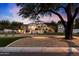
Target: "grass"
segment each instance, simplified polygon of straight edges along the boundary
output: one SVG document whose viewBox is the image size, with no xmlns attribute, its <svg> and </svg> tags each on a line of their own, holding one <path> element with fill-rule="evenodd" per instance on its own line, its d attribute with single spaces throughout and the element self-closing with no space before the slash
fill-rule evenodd
<svg viewBox="0 0 79 59">
<path fill-rule="evenodd" d="M 21 39 L 19 38 L 24 38 L 22 37 L 0 37 L 0 47 L 4 47 L 16 40 Z"/>
</svg>

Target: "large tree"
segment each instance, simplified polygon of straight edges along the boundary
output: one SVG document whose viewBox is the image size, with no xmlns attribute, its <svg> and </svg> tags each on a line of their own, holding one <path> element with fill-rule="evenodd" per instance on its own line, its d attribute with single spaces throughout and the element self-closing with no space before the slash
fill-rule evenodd
<svg viewBox="0 0 79 59">
<path fill-rule="evenodd" d="M 40 15 L 50 15 L 50 17 L 52 13 L 58 16 L 60 19 L 65 29 L 65 39 L 69 39 L 68 40 L 72 39 L 72 38 L 73 24 L 74 20 L 76 17 L 78 13 L 79 9 L 79 5 L 77 4 L 67 3 L 69 4 L 65 3 L 67 4 L 55 3 L 30 3 L 24 4 L 26 3 L 19 4 L 19 3 L 16 5 L 21 7 L 21 8 L 19 12 L 19 16 L 20 15 L 26 18 L 26 17 L 35 18 L 36 18 Z M 65 21 L 65 20 L 59 12 L 59 10 L 62 8 L 64 10 L 67 16 L 65 17 L 67 17 L 67 21 Z"/>
</svg>

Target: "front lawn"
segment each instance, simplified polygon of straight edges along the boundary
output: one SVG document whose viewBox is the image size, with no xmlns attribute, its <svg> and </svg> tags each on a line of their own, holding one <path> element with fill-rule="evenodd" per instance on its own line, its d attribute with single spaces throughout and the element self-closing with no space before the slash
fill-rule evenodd
<svg viewBox="0 0 79 59">
<path fill-rule="evenodd" d="M 23 38 L 24 37 L 0 37 L 0 47 L 4 47 L 16 40 Z"/>
</svg>

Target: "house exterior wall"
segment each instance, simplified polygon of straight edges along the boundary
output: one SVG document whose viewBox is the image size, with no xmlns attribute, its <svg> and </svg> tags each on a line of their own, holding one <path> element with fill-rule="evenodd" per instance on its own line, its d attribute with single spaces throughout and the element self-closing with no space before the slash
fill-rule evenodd
<svg viewBox="0 0 79 59">
<path fill-rule="evenodd" d="M 73 33 L 79 33 L 79 29 L 73 29 Z"/>
<path fill-rule="evenodd" d="M 58 32 L 59 32 L 63 33 L 64 31 L 64 26 L 61 24 L 59 24 L 58 27 Z"/>
<path fill-rule="evenodd" d="M 52 33 L 53 32 L 55 31 L 53 29 L 48 27 L 46 24 L 42 23 L 31 23 L 33 24 L 29 24 L 28 27 L 28 28 L 30 32 L 28 33 L 37 33 L 42 34 L 46 32 L 49 32 L 50 29 Z"/>
</svg>

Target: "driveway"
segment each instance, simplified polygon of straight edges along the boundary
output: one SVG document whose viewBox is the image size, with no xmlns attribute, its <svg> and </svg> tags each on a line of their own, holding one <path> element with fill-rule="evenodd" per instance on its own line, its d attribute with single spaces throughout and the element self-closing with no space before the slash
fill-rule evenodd
<svg viewBox="0 0 79 59">
<path fill-rule="evenodd" d="M 74 37 L 74 39 L 70 41 L 66 41 L 64 38 L 63 40 L 64 36 L 60 36 L 52 35 L 44 35 L 40 36 L 34 36 L 23 38 L 13 42 L 6 47 L 69 47 L 67 46 L 72 47 L 78 47 L 79 45 L 79 37 Z"/>
</svg>

